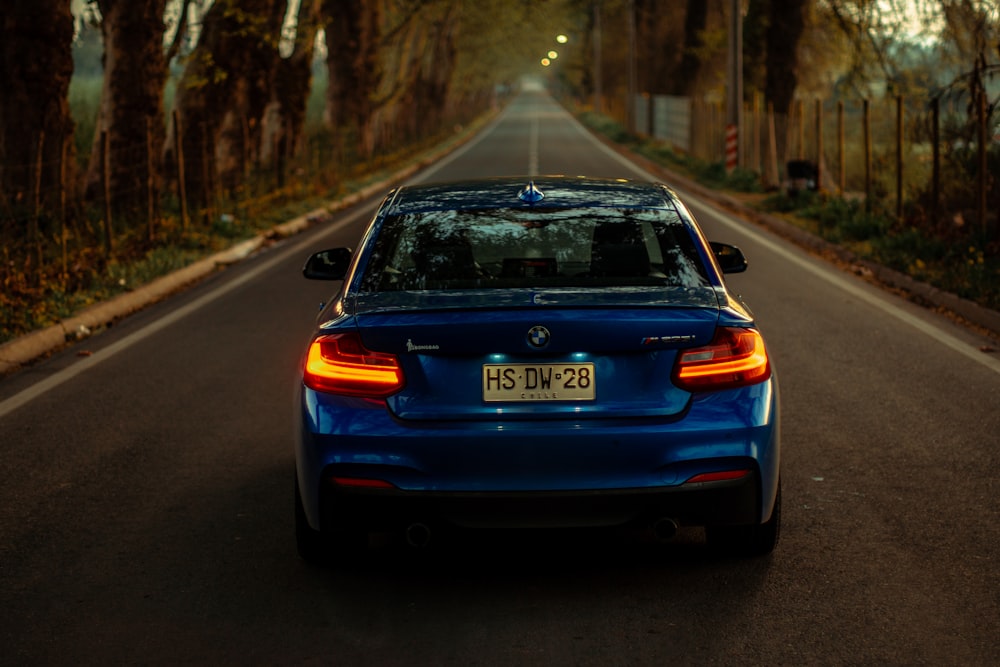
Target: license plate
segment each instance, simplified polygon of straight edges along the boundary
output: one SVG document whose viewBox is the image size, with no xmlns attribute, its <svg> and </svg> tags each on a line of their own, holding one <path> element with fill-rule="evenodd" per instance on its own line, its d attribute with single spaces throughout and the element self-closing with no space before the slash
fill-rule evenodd
<svg viewBox="0 0 1000 667">
<path fill-rule="evenodd" d="M 595 400 L 595 377 L 594 366 L 591 362 L 578 364 L 484 364 L 482 372 L 483 400 L 489 402 L 505 401 L 510 402 L 530 402 Z"/>
</svg>

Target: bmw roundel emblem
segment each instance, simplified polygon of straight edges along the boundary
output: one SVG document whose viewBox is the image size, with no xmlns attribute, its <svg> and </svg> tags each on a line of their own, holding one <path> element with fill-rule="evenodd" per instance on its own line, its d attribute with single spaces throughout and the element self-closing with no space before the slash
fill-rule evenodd
<svg viewBox="0 0 1000 667">
<path fill-rule="evenodd" d="M 534 326 L 529 331 L 527 337 L 528 343 L 533 347 L 538 348 L 542 348 L 546 346 L 550 339 L 550 333 L 548 329 L 542 326 Z"/>
</svg>

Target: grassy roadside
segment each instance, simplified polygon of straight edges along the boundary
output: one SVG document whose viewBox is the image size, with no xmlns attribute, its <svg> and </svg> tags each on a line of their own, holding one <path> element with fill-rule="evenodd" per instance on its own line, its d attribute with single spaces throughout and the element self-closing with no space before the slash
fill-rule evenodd
<svg viewBox="0 0 1000 667">
<path fill-rule="evenodd" d="M 580 121 L 589 128 L 653 162 L 713 189 L 726 192 L 758 211 L 776 216 L 825 240 L 845 248 L 861 259 L 876 263 L 993 310 L 1000 311 L 1000 244 L 988 240 L 983 233 L 958 225 L 936 228 L 918 220 L 919 212 L 911 209 L 902 223 L 876 206 L 869 212 L 863 202 L 815 192 L 764 192 L 756 173 L 738 169 L 727 175 L 722 164 L 702 162 L 676 152 L 661 142 L 632 136 L 620 125 L 606 117 L 587 112 L 579 115 Z"/>
<path fill-rule="evenodd" d="M 64 273 L 57 243 L 51 243 L 42 264 L 50 270 L 43 273 L 18 266 L 8 257 L 0 257 L 5 263 L 0 294 L 0 344 L 59 323 L 92 306 L 139 287 L 256 236 L 268 236 L 276 226 L 302 215 L 327 209 L 331 204 L 376 183 L 388 180 L 401 170 L 453 149 L 475 134 L 494 116 L 489 113 L 455 133 L 436 137 L 368 163 L 355 165 L 350 172 L 328 182 L 295 181 L 251 202 L 221 202 L 215 210 L 229 213 L 195 217 L 200 220 L 182 230 L 177 212 L 166 211 L 158 221 L 155 241 L 147 239 L 144 224 L 130 226 L 117 237 L 115 251 L 109 258 L 100 247 L 78 247 L 71 253 Z M 97 227 L 98 223 L 91 219 L 80 226 Z"/>
</svg>

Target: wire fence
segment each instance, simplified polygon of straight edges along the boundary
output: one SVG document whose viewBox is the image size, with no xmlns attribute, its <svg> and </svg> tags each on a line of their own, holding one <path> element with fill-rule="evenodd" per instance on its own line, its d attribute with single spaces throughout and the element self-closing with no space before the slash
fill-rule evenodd
<svg viewBox="0 0 1000 667">
<path fill-rule="evenodd" d="M 756 174 L 765 189 L 789 188 L 812 189 L 864 201 L 868 210 L 877 209 L 903 222 L 908 216 L 938 225 L 945 221 L 975 226 L 986 239 L 1000 242 L 997 218 L 1000 204 L 1000 127 L 994 120 L 997 106 L 982 96 L 969 109 L 935 99 L 906 100 L 900 96 L 858 100 L 854 103 L 798 100 L 790 114 L 778 114 L 759 97 L 742 109 L 742 131 L 736 144 L 738 167 Z M 727 157 L 725 105 L 720 101 L 661 96 L 640 95 L 634 103 L 635 115 L 631 126 L 638 134 L 658 138 L 684 153 L 707 163 L 725 163 Z"/>
</svg>

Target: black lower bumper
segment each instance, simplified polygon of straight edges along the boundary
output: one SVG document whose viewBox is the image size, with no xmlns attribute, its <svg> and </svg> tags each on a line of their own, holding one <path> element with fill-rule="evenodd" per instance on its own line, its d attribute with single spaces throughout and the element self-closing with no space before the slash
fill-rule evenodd
<svg viewBox="0 0 1000 667">
<path fill-rule="evenodd" d="M 324 530 L 348 526 L 373 530 L 395 530 L 415 522 L 453 525 L 466 528 L 611 527 L 668 518 L 683 526 L 757 524 L 760 516 L 760 483 L 756 473 L 737 480 L 645 489 L 555 492 L 413 492 L 394 489 L 367 489 L 339 486 L 330 481 L 322 487 L 320 498 Z"/>
</svg>

